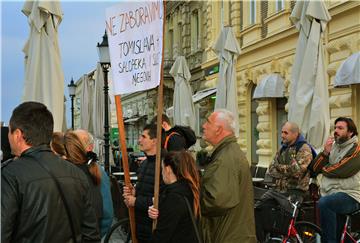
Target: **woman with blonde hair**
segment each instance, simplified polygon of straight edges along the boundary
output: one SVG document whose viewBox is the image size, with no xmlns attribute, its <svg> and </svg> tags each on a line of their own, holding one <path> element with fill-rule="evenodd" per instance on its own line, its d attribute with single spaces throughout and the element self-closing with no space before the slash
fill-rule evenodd
<svg viewBox="0 0 360 243">
<path fill-rule="evenodd" d="M 74 131 L 67 131 L 65 134 L 61 133 L 54 133 L 51 143 L 51 147 L 54 152 L 74 164 L 85 173 L 88 179 L 90 187 L 90 196 L 93 208 L 94 208 L 98 223 L 102 216 L 103 210 L 103 206 L 101 193 L 100 188 L 101 176 L 101 172 L 99 167 L 97 163 L 97 157 L 95 153 L 86 151 L 84 143 L 80 139 Z"/>
<path fill-rule="evenodd" d="M 152 242 L 165 242 L 169 243 L 174 242 L 179 242 L 194 243 L 199 241 L 195 220 L 200 215 L 199 196 L 200 185 L 199 184 L 199 174 L 195 164 L 195 160 L 189 152 L 185 151 L 179 152 L 171 152 L 167 154 L 162 162 L 162 174 L 163 180 L 166 186 L 163 192 L 161 192 L 159 199 L 159 210 L 149 206 L 148 216 L 153 219 L 158 219 L 157 227 L 153 233 Z"/>
</svg>

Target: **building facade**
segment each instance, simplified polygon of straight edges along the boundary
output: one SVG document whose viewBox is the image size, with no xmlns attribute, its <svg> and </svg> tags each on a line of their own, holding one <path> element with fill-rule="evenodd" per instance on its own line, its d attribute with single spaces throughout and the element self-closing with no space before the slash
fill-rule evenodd
<svg viewBox="0 0 360 243">
<path fill-rule="evenodd" d="M 202 132 L 201 126 L 206 116 L 214 110 L 215 89 L 218 81 L 219 61 L 212 48 L 223 26 L 232 26 L 241 49 L 241 53 L 237 60 L 236 69 L 236 75 L 240 129 L 239 143 L 250 163 L 265 167 L 268 166 L 280 145 L 280 132 L 282 123 L 287 120 L 290 82 L 296 46 L 299 35 L 298 31 L 289 19 L 292 10 L 295 5 L 295 1 L 278 0 L 274 1 L 267 0 L 261 1 L 250 0 L 245 1 L 231 0 L 227 1 L 166 1 L 166 12 L 164 40 L 164 113 L 172 104 L 174 81 L 168 72 L 177 56 L 182 55 L 186 58 L 191 74 L 190 84 L 193 90 L 197 120 L 196 134 L 200 137 Z M 345 116 L 353 118 L 358 127 L 360 127 L 360 85 L 350 85 L 339 88 L 334 87 L 334 77 L 341 63 L 352 54 L 360 51 L 360 1 L 331 1 L 327 0 L 325 3 L 332 18 L 329 22 L 321 40 L 325 48 L 325 65 L 327 73 L 330 119 L 329 123 L 333 124 L 334 119 L 339 116 Z M 157 111 L 157 89 L 135 93 L 122 96 L 122 102 L 126 132 L 128 146 L 136 149 L 137 139 L 144 124 L 150 121 Z M 280 76 L 284 83 L 284 97 L 274 98 L 253 99 L 254 89 L 268 76 L 274 74 Z M 116 113 L 112 112 L 112 127 L 117 127 Z"/>
<path fill-rule="evenodd" d="M 290 79 L 296 46 L 299 34 L 297 30 L 289 19 L 292 10 L 295 5 L 295 1 L 201 1 L 167 2 L 167 11 L 165 40 L 165 59 L 174 60 L 177 55 L 185 55 L 192 74 L 190 83 L 195 93 L 208 88 L 215 88 L 217 83 L 219 61 L 212 48 L 223 26 L 232 26 L 241 48 L 241 53 L 237 61 L 236 73 L 240 127 L 240 136 L 238 141 L 242 149 L 246 152 L 248 160 L 253 164 L 267 167 L 280 145 L 280 136 L 281 124 L 287 120 L 287 114 L 290 83 Z M 328 24 L 322 40 L 325 47 L 325 62 L 327 74 L 330 108 L 330 123 L 333 124 L 334 119 L 339 116 L 351 116 L 360 128 L 360 85 L 353 85 L 335 89 L 333 82 L 337 70 L 342 62 L 352 54 L 360 51 L 360 1 L 324 1 L 332 18 Z M 284 97 L 278 98 L 268 98 L 257 100 L 252 99 L 255 88 L 269 74 L 277 74 L 283 79 L 285 88 Z M 213 103 L 209 97 L 196 105 L 198 120 L 202 121 L 205 115 L 213 110 Z"/>
</svg>

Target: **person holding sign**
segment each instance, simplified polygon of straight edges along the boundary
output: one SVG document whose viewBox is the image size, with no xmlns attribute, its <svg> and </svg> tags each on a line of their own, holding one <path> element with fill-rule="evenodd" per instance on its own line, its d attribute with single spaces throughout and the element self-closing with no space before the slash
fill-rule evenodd
<svg viewBox="0 0 360 243">
<path fill-rule="evenodd" d="M 197 230 L 197 226 L 192 223 L 192 218 L 199 217 L 200 212 L 199 203 L 200 198 L 199 193 L 200 187 L 199 180 L 199 176 L 194 159 L 190 153 L 185 151 L 179 152 L 171 152 L 166 155 L 162 163 L 162 177 L 164 182 L 167 186 L 160 195 L 159 202 L 159 210 L 153 207 L 149 207 L 148 213 L 150 218 L 154 219 L 158 219 L 157 227 L 153 233 L 152 242 L 160 243 L 161 242 L 167 243 L 172 242 L 179 242 L 196 243 L 200 240 L 196 234 Z"/>
<path fill-rule="evenodd" d="M 154 186 L 155 170 L 156 146 L 158 141 L 156 137 L 157 127 L 153 123 L 145 126 L 142 133 L 139 138 L 138 143 L 141 151 L 145 152 L 146 158 L 141 164 L 138 175 L 138 179 L 135 191 L 135 187 L 124 186 L 123 191 L 124 201 L 127 207 L 135 207 L 136 235 L 139 243 L 150 242 L 152 234 L 152 219 L 148 217 L 148 207 L 153 205 Z M 160 187 L 160 191 L 163 184 L 161 180 Z"/>
</svg>

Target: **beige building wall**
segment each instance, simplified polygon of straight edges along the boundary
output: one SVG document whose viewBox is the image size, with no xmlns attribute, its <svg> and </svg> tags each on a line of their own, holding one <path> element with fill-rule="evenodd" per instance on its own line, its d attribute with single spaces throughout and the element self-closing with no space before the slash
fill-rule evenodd
<svg viewBox="0 0 360 243">
<path fill-rule="evenodd" d="M 254 134 L 250 133 L 251 129 L 250 109 L 251 91 L 253 87 L 257 85 L 266 74 L 279 73 L 285 80 L 286 95 L 288 99 L 291 72 L 298 36 L 298 32 L 289 20 L 293 3 L 284 0 L 283 10 L 276 10 L 277 1 L 256 2 L 256 20 L 254 24 L 249 25 L 250 2 L 237 2 L 235 9 L 241 9 L 243 25 L 238 21 L 234 23 L 241 46 L 242 52 L 238 60 L 237 70 L 238 74 L 240 119 L 242 136 L 239 140 L 241 146 L 247 153 L 247 157 L 251 162 L 251 151 L 255 149 L 258 156 L 258 166 L 268 166 L 278 148 L 276 131 L 279 131 L 276 114 L 277 112 L 275 99 L 268 99 L 256 101 L 258 105 L 256 112 L 258 116 L 257 129 L 260 137 L 256 142 L 256 148 L 251 147 L 251 142 L 254 138 Z M 322 41 L 326 47 L 325 60 L 329 82 L 330 108 L 331 125 L 337 116 L 348 116 L 354 119 L 358 127 L 360 126 L 359 112 L 360 108 L 359 95 L 359 85 L 342 88 L 333 88 L 333 81 L 337 68 L 347 57 L 360 50 L 360 1 L 326 1 L 332 19 L 329 23 Z"/>
<path fill-rule="evenodd" d="M 283 113 L 283 117 L 287 116 L 290 81 L 296 46 L 299 34 L 289 19 L 295 1 L 246 1 L 231 0 L 227 1 L 170 1 L 166 3 L 167 9 L 165 30 L 164 73 L 165 86 L 168 90 L 167 95 L 167 102 L 164 106 L 164 111 L 172 105 L 173 80 L 168 72 L 177 56 L 184 55 L 187 60 L 192 75 L 190 83 L 194 93 L 207 88 L 216 87 L 218 74 L 208 70 L 215 70 L 219 62 L 216 54 L 211 50 L 220 32 L 222 24 L 232 26 L 234 30 L 242 51 L 237 61 L 236 72 L 238 96 L 240 131 L 239 144 L 246 154 L 250 163 L 256 163 L 260 166 L 267 167 L 278 149 L 278 142 L 281 119 L 279 113 Z M 337 70 L 341 63 L 353 53 L 360 51 L 360 1 L 325 1 L 332 19 L 329 23 L 322 40 L 325 47 L 325 63 L 329 88 L 331 125 L 337 116 L 348 116 L 354 119 L 358 127 L 360 127 L 360 84 L 342 88 L 333 88 L 333 81 Z M 285 81 L 285 97 L 281 100 L 274 98 L 270 99 L 252 100 L 252 94 L 253 90 L 265 76 L 272 73 L 278 73 Z M 200 126 L 205 115 L 212 112 L 214 103 L 209 97 L 195 105 Z M 155 114 L 156 98 L 142 98 L 150 101 L 145 107 L 150 119 L 150 113 Z M 143 96 L 139 94 L 124 98 L 123 111 L 131 103 L 135 103 Z M 255 116 L 258 121 L 256 125 L 253 121 Z M 156 97 L 156 89 L 152 94 Z"/>
<path fill-rule="evenodd" d="M 178 52 L 185 56 L 190 64 L 192 76 L 191 84 L 195 92 L 210 87 L 216 87 L 218 74 L 207 74 L 206 70 L 218 64 L 218 60 L 212 49 L 213 45 L 221 30 L 221 19 L 225 26 L 229 25 L 233 27 L 239 42 L 242 52 L 237 61 L 238 102 L 239 106 L 240 132 L 239 144 L 246 153 L 250 162 L 255 162 L 259 165 L 267 167 L 278 149 L 278 132 L 281 128 L 278 113 L 278 99 L 270 99 L 252 100 L 252 92 L 266 74 L 279 73 L 285 81 L 285 107 L 283 113 L 287 115 L 290 80 L 296 45 L 299 34 L 289 19 L 295 1 L 231 1 L 202 1 L 172 2 L 167 16 L 168 27 L 166 34 L 167 58 L 174 60 Z M 353 118 L 360 128 L 360 85 L 342 88 L 333 88 L 333 80 L 337 69 L 342 62 L 353 53 L 360 50 L 360 1 L 325 1 L 332 19 L 329 23 L 324 36 L 322 40 L 326 50 L 325 59 L 329 85 L 331 124 L 337 116 L 348 116 Z M 252 126 L 251 110 L 255 103 L 257 107 L 254 113 L 259 121 L 254 129 Z M 199 27 L 195 28 L 194 21 L 200 21 Z M 194 17 L 194 13 L 199 13 L 199 20 Z M 177 50 L 181 42 L 182 51 Z M 252 160 L 256 153 L 256 161 Z M 176 34 L 180 29 L 182 34 Z M 208 102 L 203 102 L 206 108 Z"/>
</svg>

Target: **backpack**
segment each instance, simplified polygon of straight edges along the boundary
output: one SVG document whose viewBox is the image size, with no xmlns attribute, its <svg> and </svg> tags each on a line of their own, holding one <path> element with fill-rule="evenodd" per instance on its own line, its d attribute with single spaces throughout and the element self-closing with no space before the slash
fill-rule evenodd
<svg viewBox="0 0 360 243">
<path fill-rule="evenodd" d="M 171 130 L 172 132 L 166 137 L 164 145 L 164 148 L 167 148 L 167 145 L 169 140 L 172 135 L 177 134 L 183 137 L 184 137 L 186 145 L 185 149 L 186 148 L 187 149 L 196 143 L 196 136 L 194 131 L 188 126 L 184 126 L 176 125 Z"/>
</svg>

